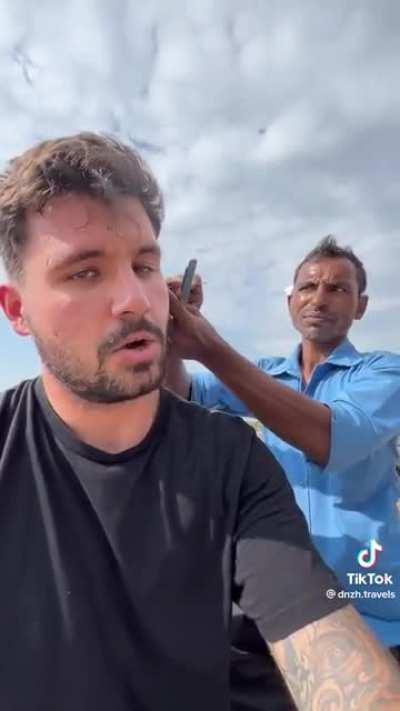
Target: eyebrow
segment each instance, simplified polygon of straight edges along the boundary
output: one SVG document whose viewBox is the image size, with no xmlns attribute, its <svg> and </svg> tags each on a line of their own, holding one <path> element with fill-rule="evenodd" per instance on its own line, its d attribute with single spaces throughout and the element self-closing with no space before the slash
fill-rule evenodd
<svg viewBox="0 0 400 711">
<path fill-rule="evenodd" d="M 52 268 L 55 271 L 62 270 L 84 261 L 97 258 L 104 258 L 108 255 L 102 250 L 96 249 L 85 249 L 70 255 L 62 259 L 57 262 L 53 263 Z M 145 245 L 138 250 L 136 256 L 142 256 L 148 254 L 160 258 L 161 256 L 161 250 L 159 245 L 157 243 L 149 245 Z"/>
<path fill-rule="evenodd" d="M 323 282 L 326 284 L 336 286 L 351 287 L 351 280 L 338 279 L 337 280 L 333 280 L 329 282 Z M 309 277 L 309 279 L 299 280 L 297 286 L 302 286 L 313 285 L 318 284 L 320 280 L 316 278 Z"/>
</svg>

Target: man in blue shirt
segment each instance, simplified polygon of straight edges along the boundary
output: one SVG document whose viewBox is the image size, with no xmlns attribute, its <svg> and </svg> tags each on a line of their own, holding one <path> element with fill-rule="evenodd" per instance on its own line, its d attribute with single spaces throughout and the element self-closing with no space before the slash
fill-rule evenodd
<svg viewBox="0 0 400 711">
<path fill-rule="evenodd" d="M 396 471 L 396 439 L 400 432 L 400 356 L 386 352 L 359 353 L 346 337 L 354 320 L 362 318 L 367 306 L 366 275 L 363 265 L 350 248 L 340 248 L 330 235 L 307 255 L 296 270 L 288 304 L 293 325 L 301 336 L 301 343 L 288 358 L 263 358 L 252 364 L 231 348 L 201 315 L 197 307 L 201 305 L 201 283 L 197 282 L 192 292 L 191 306 L 183 307 L 179 300 L 179 280 L 170 280 L 173 323 L 168 381 L 171 388 L 207 407 L 243 416 L 252 414 L 263 423 L 261 436 L 282 465 L 294 490 L 297 501 L 306 517 L 313 540 L 325 561 L 335 572 L 369 627 L 386 647 L 397 648 L 400 644 L 400 478 Z M 211 371 L 187 375 L 180 357 L 198 360 Z"/>
</svg>

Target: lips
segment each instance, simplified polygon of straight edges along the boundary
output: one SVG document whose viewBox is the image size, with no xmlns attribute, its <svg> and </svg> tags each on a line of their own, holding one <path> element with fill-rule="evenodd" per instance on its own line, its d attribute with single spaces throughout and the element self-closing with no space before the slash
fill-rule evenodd
<svg viewBox="0 0 400 711">
<path fill-rule="evenodd" d="M 303 315 L 304 320 L 305 319 L 312 320 L 323 322 L 327 322 L 332 320 L 331 318 L 325 315 L 318 313 L 308 313 Z"/>
<path fill-rule="evenodd" d="M 308 313 L 308 314 L 302 316 L 302 321 L 305 327 L 312 328 L 330 328 L 334 322 L 332 317 L 326 315 L 318 314 L 312 314 Z"/>
<path fill-rule="evenodd" d="M 133 334 L 128 337 L 113 350 L 118 351 L 126 349 L 133 350 L 144 348 L 155 341 L 155 337 L 146 332 L 138 332 Z"/>
</svg>

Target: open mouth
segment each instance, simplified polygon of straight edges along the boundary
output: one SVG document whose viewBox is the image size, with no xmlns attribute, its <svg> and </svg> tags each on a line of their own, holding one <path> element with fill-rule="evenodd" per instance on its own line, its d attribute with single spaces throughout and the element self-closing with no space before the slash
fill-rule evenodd
<svg viewBox="0 0 400 711">
<path fill-rule="evenodd" d="M 113 350 L 118 351 L 122 351 L 126 350 L 135 351 L 140 351 L 156 345 L 158 341 L 152 334 L 144 330 L 130 335 L 118 346 Z"/>
<path fill-rule="evenodd" d="M 128 343 L 121 347 L 119 350 L 125 349 L 132 350 L 140 350 L 146 348 L 152 341 L 148 339 L 138 339 L 134 341 Z"/>
<path fill-rule="evenodd" d="M 160 346 L 160 340 L 144 329 L 129 336 L 112 350 L 114 354 L 119 354 L 125 361 L 134 362 L 145 359 L 151 359 L 157 356 Z"/>
</svg>

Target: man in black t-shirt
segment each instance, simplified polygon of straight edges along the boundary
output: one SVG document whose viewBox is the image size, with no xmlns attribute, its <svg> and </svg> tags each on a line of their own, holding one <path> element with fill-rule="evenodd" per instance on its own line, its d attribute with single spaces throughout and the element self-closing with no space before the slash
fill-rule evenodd
<svg viewBox="0 0 400 711">
<path fill-rule="evenodd" d="M 0 402 L 0 708 L 9 711 L 217 711 L 229 710 L 229 649 L 231 605 L 235 602 L 256 625 L 277 663 L 298 708 L 371 709 L 400 705 L 400 680 L 394 663 L 372 638 L 353 609 L 345 604 L 334 578 L 311 545 L 304 519 L 278 464 L 245 423 L 180 400 L 162 388 L 169 309 L 168 290 L 160 271 L 159 235 L 163 209 L 158 186 L 145 164 L 131 148 L 92 133 L 42 143 L 12 162 L 0 181 L 0 246 L 9 281 L 0 288 L 0 302 L 16 333 L 33 337 L 42 362 L 42 376 L 3 393 Z M 242 709 L 240 697 L 233 698 L 232 709 Z"/>
</svg>

